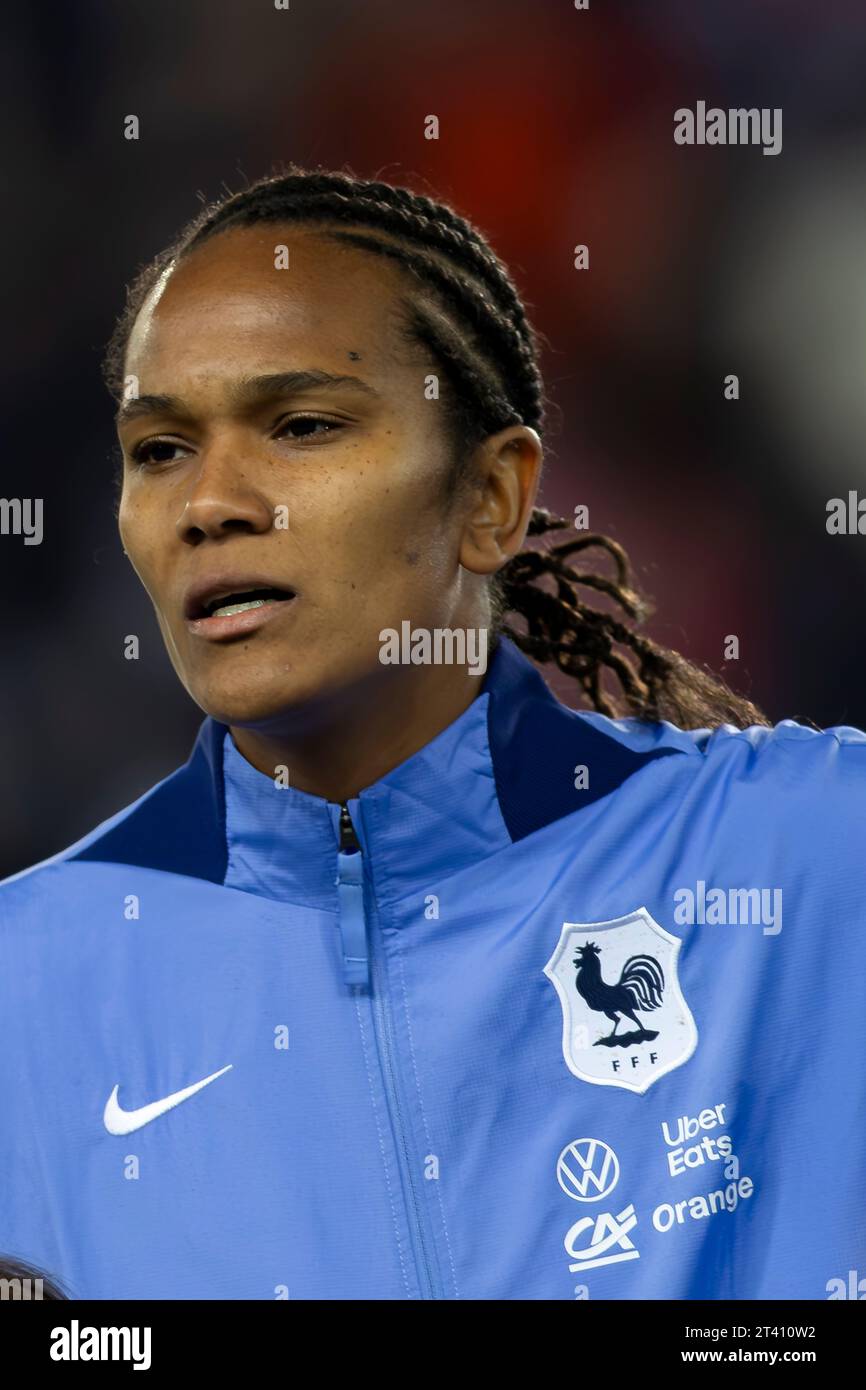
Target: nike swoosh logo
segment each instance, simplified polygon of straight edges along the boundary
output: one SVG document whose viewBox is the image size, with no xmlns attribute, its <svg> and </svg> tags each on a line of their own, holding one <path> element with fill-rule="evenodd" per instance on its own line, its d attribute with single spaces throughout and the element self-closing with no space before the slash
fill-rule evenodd
<svg viewBox="0 0 866 1390">
<path fill-rule="evenodd" d="M 115 1086 L 105 1106 L 103 1118 L 105 1127 L 108 1132 L 115 1135 L 125 1135 L 142 1127 L 192 1096 L 231 1069 L 233 1064 L 232 1063 L 200 1081 L 178 1091 L 166 1097 L 134 1110 L 123 1110 L 119 1104 L 118 1097 L 119 1085 Z"/>
</svg>

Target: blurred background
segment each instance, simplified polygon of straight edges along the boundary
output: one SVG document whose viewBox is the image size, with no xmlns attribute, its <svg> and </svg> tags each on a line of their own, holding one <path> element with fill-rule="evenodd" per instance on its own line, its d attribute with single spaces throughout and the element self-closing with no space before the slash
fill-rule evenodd
<svg viewBox="0 0 866 1390">
<path fill-rule="evenodd" d="M 567 515 L 585 503 L 591 526 L 623 542 L 656 609 L 649 633 L 719 672 L 772 716 L 866 727 L 866 643 L 862 638 L 866 537 L 827 535 L 827 499 L 866 488 L 866 11 L 859 4 L 790 0 L 622 0 L 575 11 L 572 0 L 441 0 L 434 6 L 391 0 L 291 0 L 287 11 L 266 0 L 81 0 L 72 5 L 19 4 L 4 15 L 6 329 L 2 496 L 44 498 L 45 540 L 37 547 L 0 535 L 4 673 L 0 688 L 0 876 L 60 850 L 185 761 L 202 716 L 179 685 L 165 656 L 152 610 L 124 557 L 115 526 L 113 406 L 100 381 L 99 360 L 131 277 L 207 200 L 267 173 L 280 158 L 401 182 L 449 202 L 480 226 L 509 265 L 548 344 L 544 364 L 553 411 L 543 502 Z M 774 157 L 753 146 L 681 147 L 673 142 L 673 111 L 704 99 L 708 106 L 783 108 L 783 151 Z M 141 660 L 123 659 L 125 634 L 141 635 Z M 589 244 L 590 271 L 573 270 L 575 244 Z M 724 663 L 726 635 L 740 637 L 740 661 Z M 739 375 L 740 400 L 724 400 L 724 377 Z M 439 116 L 440 140 L 424 140 L 424 116 Z M 123 138 L 128 113 L 142 122 L 137 143 Z"/>
</svg>

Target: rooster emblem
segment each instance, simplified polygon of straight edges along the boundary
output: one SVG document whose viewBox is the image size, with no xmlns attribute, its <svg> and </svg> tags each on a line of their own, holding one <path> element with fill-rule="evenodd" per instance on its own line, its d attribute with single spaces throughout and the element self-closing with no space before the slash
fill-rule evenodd
<svg viewBox="0 0 866 1390">
<path fill-rule="evenodd" d="M 596 1041 L 595 1046 L 624 1047 L 658 1038 L 658 1031 L 646 1030 L 636 1016 L 636 1011 L 656 1010 L 662 1002 L 664 987 L 664 973 L 657 959 L 648 955 L 633 955 L 626 960 L 616 984 L 606 983 L 602 978 L 600 962 L 600 947 L 593 941 L 580 947 L 573 963 L 577 969 L 576 990 L 592 1011 L 604 1013 L 615 1025 L 608 1035 Z M 635 1024 L 635 1032 L 616 1035 L 621 1015 Z"/>
<path fill-rule="evenodd" d="M 698 1035 L 694 1018 L 680 988 L 677 963 L 682 940 L 661 927 L 643 906 L 618 919 L 591 923 L 563 922 L 558 945 L 543 970 L 558 994 L 563 1016 L 562 1051 L 568 1069 L 583 1081 L 644 1093 L 658 1078 L 687 1061 L 697 1047 Z"/>
</svg>

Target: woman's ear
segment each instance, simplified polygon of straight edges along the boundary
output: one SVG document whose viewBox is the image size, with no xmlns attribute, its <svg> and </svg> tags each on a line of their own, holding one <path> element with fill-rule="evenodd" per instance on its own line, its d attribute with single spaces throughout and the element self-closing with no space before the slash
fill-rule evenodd
<svg viewBox="0 0 866 1390">
<path fill-rule="evenodd" d="M 497 572 L 523 545 L 537 493 L 544 451 L 538 433 L 529 426 L 514 425 L 488 437 L 477 448 L 468 473 L 474 481 L 469 508 L 465 517 L 459 557 L 461 565 L 472 574 L 487 575 Z"/>
</svg>

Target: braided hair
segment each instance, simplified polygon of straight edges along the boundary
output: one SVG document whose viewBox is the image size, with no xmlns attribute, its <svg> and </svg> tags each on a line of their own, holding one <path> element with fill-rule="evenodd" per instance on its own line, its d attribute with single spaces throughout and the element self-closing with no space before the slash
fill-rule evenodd
<svg viewBox="0 0 866 1390">
<path fill-rule="evenodd" d="M 205 206 L 165 250 L 140 270 L 128 287 L 125 307 L 109 342 L 102 368 L 107 386 L 119 401 L 123 391 L 125 351 L 135 319 L 160 276 L 215 235 L 261 223 L 302 223 L 315 226 L 325 237 L 392 260 L 423 292 L 405 300 L 403 330 L 410 340 L 423 345 L 438 363 L 449 388 L 445 405 L 455 464 L 447 482 L 450 493 L 467 480 L 466 468 L 474 447 L 488 436 L 517 423 L 544 433 L 545 395 L 539 363 L 540 343 L 511 276 L 482 233 L 448 206 L 409 189 L 339 171 L 309 170 L 291 163 L 245 189 Z M 741 727 L 770 722 L 755 705 L 731 691 L 723 680 L 637 631 L 650 609 L 634 585 L 625 551 L 602 534 L 583 534 L 551 544 L 553 533 L 571 529 L 571 522 L 536 507 L 527 530 L 531 544 L 508 561 L 491 581 L 492 637 L 504 632 L 537 663 L 552 663 L 579 683 L 585 702 L 601 714 L 670 721 L 686 729 L 728 723 Z M 593 550 L 606 556 L 611 574 L 573 565 L 571 559 Z M 606 609 L 587 602 L 586 590 L 610 601 Z"/>
</svg>

